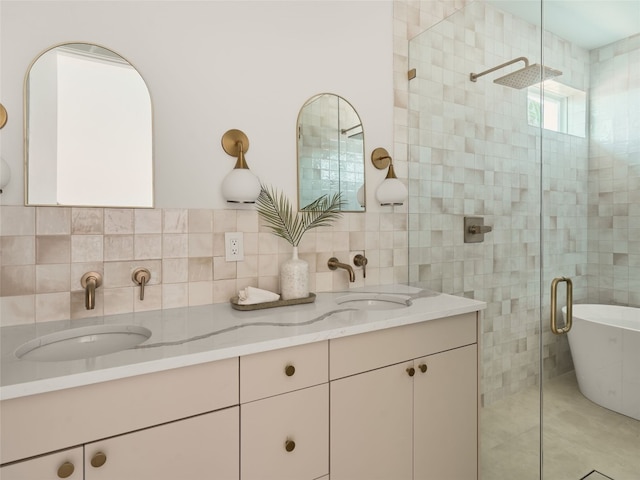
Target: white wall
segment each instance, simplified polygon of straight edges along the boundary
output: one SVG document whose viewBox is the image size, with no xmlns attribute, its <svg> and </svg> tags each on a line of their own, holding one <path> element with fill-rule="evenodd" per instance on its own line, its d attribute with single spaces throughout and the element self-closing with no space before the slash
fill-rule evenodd
<svg viewBox="0 0 640 480">
<path fill-rule="evenodd" d="M 350 101 L 362 118 L 365 131 L 365 157 L 378 145 L 393 150 L 393 17 L 392 0 L 316 1 L 216 1 L 28 2 L 3 0 L 0 4 L 0 99 L 9 112 L 9 122 L 2 132 L 1 155 L 12 168 L 12 181 L 0 198 L 3 205 L 23 205 L 23 159 L 22 104 L 24 76 L 32 60 L 51 45 L 73 41 L 96 43 L 116 51 L 136 66 L 149 85 L 154 108 L 156 207 L 227 208 L 219 192 L 222 179 L 235 163 L 223 151 L 219 142 L 224 131 L 238 127 L 248 135 L 251 144 L 246 161 L 263 182 L 282 188 L 292 199 L 296 198 L 296 154 L 295 127 L 298 110 L 309 97 L 322 92 L 336 93 Z M 376 186 L 385 175 L 366 162 L 367 184 Z M 369 209 L 376 210 L 373 199 L 375 187 L 367 190 Z"/>
</svg>

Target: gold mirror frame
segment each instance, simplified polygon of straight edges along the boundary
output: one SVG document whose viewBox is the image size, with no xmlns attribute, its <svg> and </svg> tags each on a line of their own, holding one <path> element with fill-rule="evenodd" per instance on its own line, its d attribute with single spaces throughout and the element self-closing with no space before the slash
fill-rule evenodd
<svg viewBox="0 0 640 480">
<path fill-rule="evenodd" d="M 148 85 L 135 67 L 120 54 L 104 46 L 83 42 L 66 42 L 49 47 L 34 58 L 27 70 L 24 81 L 24 163 L 25 205 L 133 208 L 154 208 L 154 194 L 153 109 Z M 49 81 L 52 75 L 67 79 L 67 83 Z M 74 112 L 66 114 L 66 123 L 60 125 L 60 112 Z M 74 99 L 71 104 L 65 101 L 70 98 Z"/>
<path fill-rule="evenodd" d="M 363 205 L 365 197 L 365 160 L 364 131 L 360 117 L 352 104 L 342 97 L 332 93 L 320 93 L 310 98 L 304 103 L 299 112 L 296 125 L 298 208 L 302 208 L 324 194 L 334 194 L 340 191 L 343 199 L 346 203 L 345 212 L 365 212 L 367 208 Z M 359 145 L 349 143 L 359 141 Z M 327 103 L 335 101 L 335 105 Z"/>
</svg>

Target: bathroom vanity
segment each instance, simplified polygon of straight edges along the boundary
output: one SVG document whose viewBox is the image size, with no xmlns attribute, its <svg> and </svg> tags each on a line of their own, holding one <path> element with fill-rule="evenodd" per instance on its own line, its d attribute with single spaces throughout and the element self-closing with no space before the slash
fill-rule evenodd
<svg viewBox="0 0 640 480">
<path fill-rule="evenodd" d="M 25 332 L 29 327 L 5 327 L 2 332 L 1 479 L 202 479 L 366 479 L 476 479 L 478 458 L 478 336 L 482 302 L 400 286 L 368 288 L 369 301 L 345 302 L 353 292 L 319 294 L 314 304 L 245 312 L 234 311 L 226 304 L 104 317 L 101 322 L 135 323 L 150 329 L 153 336 L 139 347 L 97 358 L 58 362 L 13 361 L 9 355 L 34 332 Z M 388 305 L 381 299 L 390 294 L 407 300 L 406 305 Z"/>
</svg>

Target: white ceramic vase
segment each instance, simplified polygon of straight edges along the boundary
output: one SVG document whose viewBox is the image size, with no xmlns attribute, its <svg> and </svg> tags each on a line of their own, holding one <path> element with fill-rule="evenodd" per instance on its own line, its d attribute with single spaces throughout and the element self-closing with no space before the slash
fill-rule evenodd
<svg viewBox="0 0 640 480">
<path fill-rule="evenodd" d="M 286 261 L 281 265 L 280 274 L 281 300 L 287 300 L 309 297 L 309 266 L 307 262 L 298 257 L 298 247 L 293 247 L 293 251 L 292 258 Z"/>
</svg>

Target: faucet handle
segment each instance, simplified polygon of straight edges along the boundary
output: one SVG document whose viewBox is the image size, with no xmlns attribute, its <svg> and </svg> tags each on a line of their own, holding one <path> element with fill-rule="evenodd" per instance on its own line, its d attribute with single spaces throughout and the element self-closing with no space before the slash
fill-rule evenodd
<svg viewBox="0 0 640 480">
<path fill-rule="evenodd" d="M 368 264 L 368 260 L 365 256 L 361 254 L 357 254 L 356 256 L 355 254 L 353 261 L 355 266 L 360 267 L 362 267 L 363 271 L 363 278 L 366 278 L 366 265 Z"/>
<path fill-rule="evenodd" d="M 144 299 L 144 292 L 145 286 L 151 278 L 151 274 L 149 270 L 142 267 L 140 267 L 135 269 L 132 273 L 132 281 L 140 286 L 140 300 L 143 301 Z"/>
</svg>

